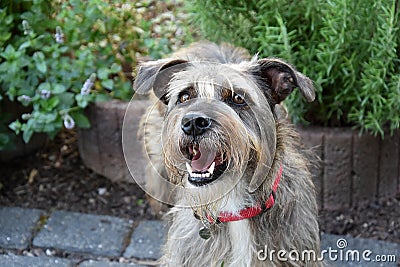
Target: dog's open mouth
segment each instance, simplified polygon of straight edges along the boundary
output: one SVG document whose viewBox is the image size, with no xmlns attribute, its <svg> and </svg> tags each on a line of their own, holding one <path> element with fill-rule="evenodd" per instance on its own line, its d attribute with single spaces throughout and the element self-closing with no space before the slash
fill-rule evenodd
<svg viewBox="0 0 400 267">
<path fill-rule="evenodd" d="M 202 186 L 210 183 L 214 181 L 223 174 L 227 167 L 223 159 L 223 155 L 215 150 L 201 146 L 197 144 L 193 144 L 188 146 L 189 158 L 191 161 L 189 164 L 187 161 L 186 165 L 189 175 L 188 179 L 190 183 L 196 186 Z"/>
</svg>

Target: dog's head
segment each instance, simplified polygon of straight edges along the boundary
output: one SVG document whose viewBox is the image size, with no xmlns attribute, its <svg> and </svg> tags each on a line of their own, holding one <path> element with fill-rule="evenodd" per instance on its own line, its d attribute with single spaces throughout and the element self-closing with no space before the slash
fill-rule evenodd
<svg viewBox="0 0 400 267">
<path fill-rule="evenodd" d="M 255 59 L 236 64 L 223 64 L 198 61 L 194 62 L 180 59 L 164 59 L 142 64 L 138 71 L 134 86 L 137 93 L 153 92 L 165 106 L 164 123 L 162 127 L 162 142 L 165 162 L 170 178 L 173 183 L 202 190 L 208 186 L 214 186 L 224 190 L 227 184 L 234 184 L 238 177 L 245 177 L 246 186 L 251 192 L 256 190 L 267 176 L 274 159 L 276 147 L 276 119 L 275 106 L 283 101 L 297 87 L 307 101 L 313 101 L 315 97 L 312 81 L 282 60 L 265 58 L 259 60 Z"/>
</svg>

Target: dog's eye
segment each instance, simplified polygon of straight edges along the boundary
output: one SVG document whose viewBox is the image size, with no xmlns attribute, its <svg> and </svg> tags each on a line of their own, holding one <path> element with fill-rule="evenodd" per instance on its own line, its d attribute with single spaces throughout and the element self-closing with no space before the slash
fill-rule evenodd
<svg viewBox="0 0 400 267">
<path fill-rule="evenodd" d="M 237 105 L 242 105 L 246 104 L 245 100 L 239 95 L 235 93 L 232 97 L 232 102 Z"/>
<path fill-rule="evenodd" d="M 181 93 L 179 96 L 178 101 L 179 103 L 183 103 L 190 100 L 191 97 L 189 93 L 187 92 L 183 92 L 185 93 Z"/>
</svg>

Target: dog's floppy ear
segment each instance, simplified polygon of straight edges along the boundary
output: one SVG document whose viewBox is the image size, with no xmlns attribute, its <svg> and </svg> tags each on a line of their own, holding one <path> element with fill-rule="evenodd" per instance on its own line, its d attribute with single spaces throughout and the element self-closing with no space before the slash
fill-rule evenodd
<svg viewBox="0 0 400 267">
<path fill-rule="evenodd" d="M 161 60 L 146 62 L 141 64 L 138 70 L 133 86 L 136 93 L 141 94 L 148 94 L 152 89 L 154 93 L 163 103 L 168 104 L 168 100 L 166 97 L 168 84 L 172 78 L 174 73 L 178 72 L 184 69 L 187 65 L 187 61 L 179 59 L 161 59 Z"/>
<path fill-rule="evenodd" d="M 262 80 L 267 83 L 267 86 L 270 91 L 268 92 L 270 96 L 273 105 L 281 103 L 287 96 L 291 94 L 293 90 L 297 87 L 300 91 L 303 96 L 308 102 L 312 102 L 315 98 L 315 92 L 314 88 L 313 83 L 310 79 L 303 74 L 297 71 L 294 67 L 287 63 L 279 59 L 270 58 L 259 59 L 258 64 L 259 67 L 257 75 L 261 76 Z"/>
</svg>

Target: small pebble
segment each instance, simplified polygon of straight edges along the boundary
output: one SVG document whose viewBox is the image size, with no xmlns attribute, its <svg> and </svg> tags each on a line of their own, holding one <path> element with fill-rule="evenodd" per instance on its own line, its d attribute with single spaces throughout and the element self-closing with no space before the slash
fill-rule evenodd
<svg viewBox="0 0 400 267">
<path fill-rule="evenodd" d="M 107 191 L 107 189 L 105 188 L 98 188 L 98 194 L 100 195 L 104 195 Z"/>
</svg>

